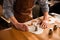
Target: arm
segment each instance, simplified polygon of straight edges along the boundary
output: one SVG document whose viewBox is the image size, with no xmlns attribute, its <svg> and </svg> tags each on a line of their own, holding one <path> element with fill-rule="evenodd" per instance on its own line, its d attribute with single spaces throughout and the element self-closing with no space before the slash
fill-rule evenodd
<svg viewBox="0 0 60 40">
<path fill-rule="evenodd" d="M 3 14 L 6 18 L 10 18 L 10 17 L 14 16 L 13 11 L 13 2 L 15 1 L 11 0 L 4 0 L 3 3 Z"/>
<path fill-rule="evenodd" d="M 4 0 L 3 3 L 3 14 L 6 18 L 10 19 L 10 20 L 13 24 L 16 23 L 17 23 L 17 21 L 14 16 L 13 11 L 13 5 L 14 1 L 12 0 Z"/>
<path fill-rule="evenodd" d="M 40 6 L 42 9 L 44 16 L 43 14 L 43 19 L 41 23 L 41 25 L 44 29 L 45 28 L 48 26 L 48 15 L 49 9 L 48 4 L 48 0 L 38 0 L 38 2 Z"/>
<path fill-rule="evenodd" d="M 41 6 L 44 16 L 43 20 L 44 20 L 48 19 L 48 15 L 49 9 L 48 4 L 48 0 L 39 0 L 39 5 Z"/>
<path fill-rule="evenodd" d="M 21 29 L 23 31 L 27 30 L 27 28 L 23 23 L 19 23 L 14 16 L 13 11 L 13 4 L 15 0 L 4 0 L 3 5 L 3 10 L 4 8 L 3 13 L 3 14 L 6 18 L 10 19 L 10 20 L 14 25 L 17 29 Z"/>
</svg>

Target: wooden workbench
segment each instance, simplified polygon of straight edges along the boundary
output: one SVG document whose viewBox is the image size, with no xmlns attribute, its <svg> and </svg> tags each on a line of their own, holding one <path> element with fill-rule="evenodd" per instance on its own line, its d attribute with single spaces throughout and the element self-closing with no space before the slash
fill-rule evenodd
<svg viewBox="0 0 60 40">
<path fill-rule="evenodd" d="M 30 32 L 25 32 L 18 30 L 17 30 L 14 28 L 13 27 L 6 29 L 0 31 L 0 40 L 60 40 L 60 28 L 59 28 L 55 31 L 53 33 L 51 37 L 48 35 L 49 31 L 49 28 L 53 28 L 53 27 L 56 23 L 59 27 L 60 25 L 60 23 L 56 22 L 53 24 L 49 24 L 48 28 L 44 29 L 43 33 L 41 34 L 34 34 Z"/>
</svg>

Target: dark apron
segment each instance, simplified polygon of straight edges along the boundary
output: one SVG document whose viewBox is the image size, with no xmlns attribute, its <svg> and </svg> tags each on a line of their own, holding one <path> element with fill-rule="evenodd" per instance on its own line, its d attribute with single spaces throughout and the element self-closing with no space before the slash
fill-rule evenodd
<svg viewBox="0 0 60 40">
<path fill-rule="evenodd" d="M 19 22 L 24 22 L 28 21 L 32 19 L 31 15 L 30 17 L 29 15 L 33 14 L 31 13 L 33 5 L 34 5 L 34 0 L 16 0 L 16 2 L 14 8 L 14 12 L 15 10 L 14 14 L 16 18 Z"/>
</svg>

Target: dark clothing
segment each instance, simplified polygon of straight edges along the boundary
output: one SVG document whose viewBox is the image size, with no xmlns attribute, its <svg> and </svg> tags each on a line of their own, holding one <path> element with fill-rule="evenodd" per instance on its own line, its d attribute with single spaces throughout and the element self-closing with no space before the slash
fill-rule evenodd
<svg viewBox="0 0 60 40">
<path fill-rule="evenodd" d="M 34 4 L 34 2 L 38 1 L 36 2 L 38 2 L 40 7 L 41 7 L 43 12 L 48 11 L 49 11 L 48 2 L 48 0 L 4 0 L 3 5 L 3 10 L 4 8 L 3 14 L 4 14 L 6 18 L 11 18 L 9 17 L 16 15 L 14 16 L 18 19 L 17 20 L 24 22 L 21 20 L 25 20 L 23 21 L 31 19 L 31 16 L 30 18 L 28 14 L 27 16 L 26 13 L 31 14 L 32 8 Z M 13 8 L 14 2 L 16 2 L 15 8 L 14 11 L 14 15 L 13 12 Z M 24 14 L 26 15 L 22 15 L 23 14 Z M 28 18 L 27 19 L 27 17 L 28 17 Z"/>
<path fill-rule="evenodd" d="M 50 8 L 50 13 L 53 13 L 51 12 L 56 13 L 60 14 L 60 3 L 57 3 L 51 7 Z"/>
<path fill-rule="evenodd" d="M 0 5 L 3 5 L 3 0 L 0 0 Z"/>
</svg>

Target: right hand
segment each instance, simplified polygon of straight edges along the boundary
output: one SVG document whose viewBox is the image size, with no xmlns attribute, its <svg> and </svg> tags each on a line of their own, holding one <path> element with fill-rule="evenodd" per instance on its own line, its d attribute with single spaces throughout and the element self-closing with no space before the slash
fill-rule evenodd
<svg viewBox="0 0 60 40">
<path fill-rule="evenodd" d="M 24 31 L 28 31 L 28 29 L 26 25 L 22 23 L 18 23 L 14 25 L 16 26 L 15 27 L 20 30 Z"/>
</svg>

